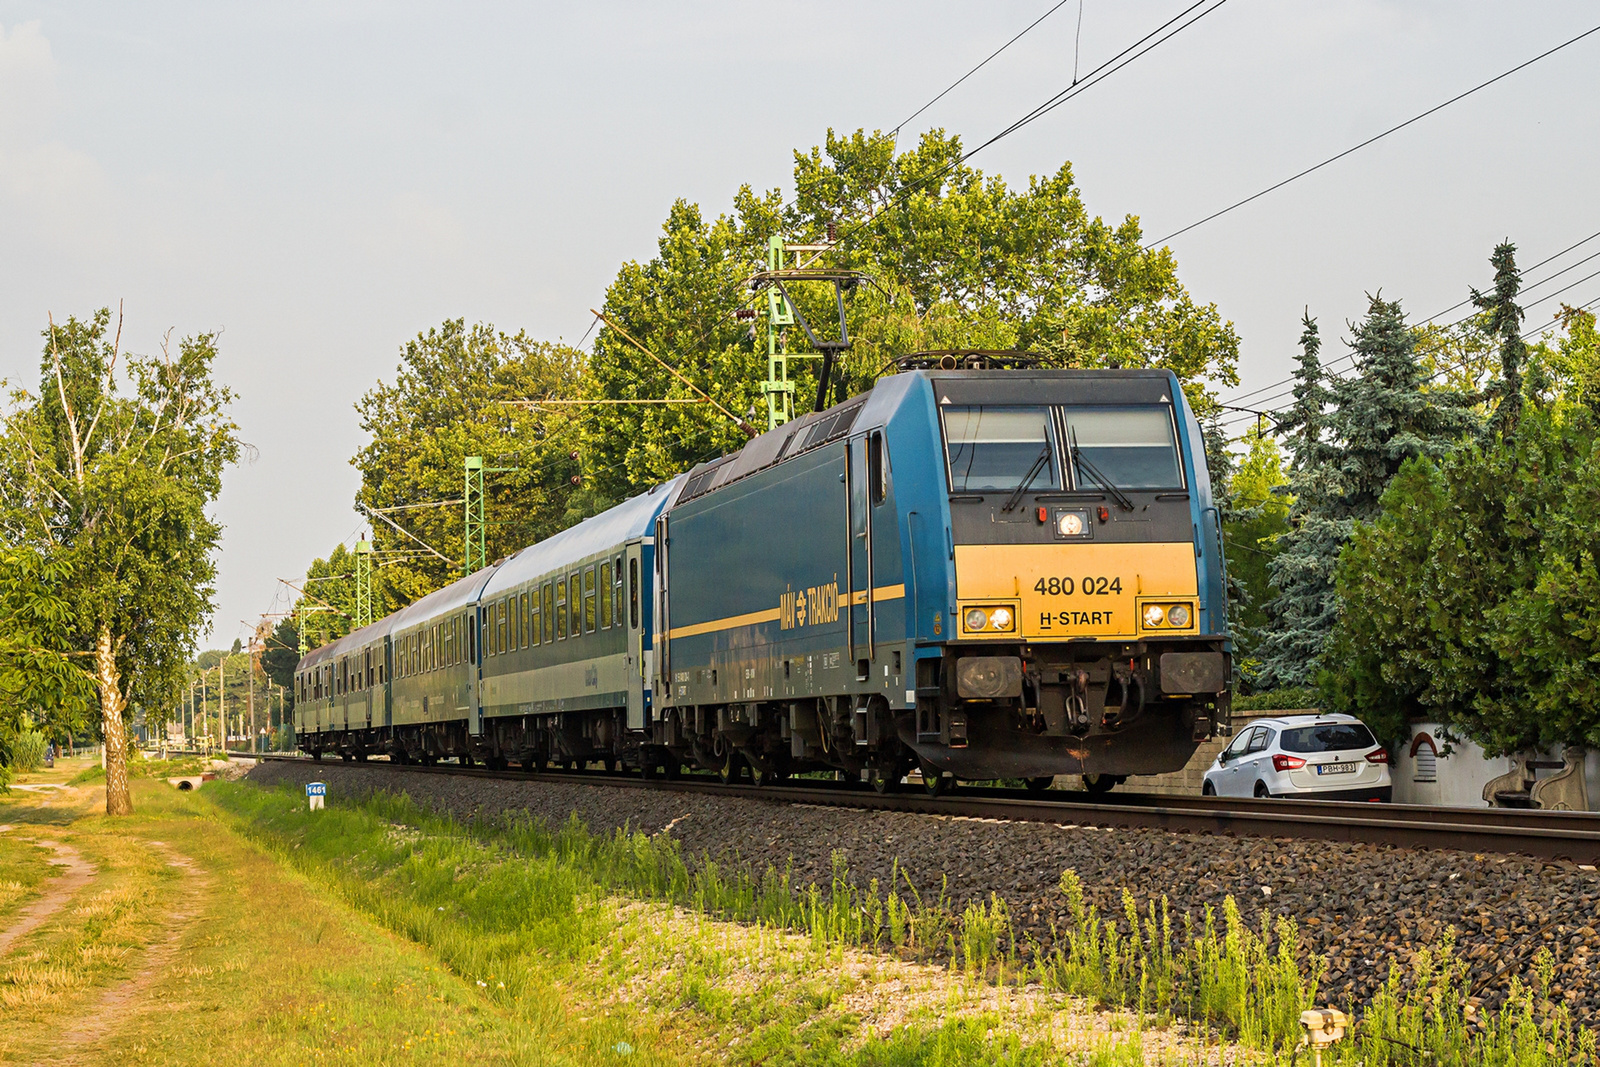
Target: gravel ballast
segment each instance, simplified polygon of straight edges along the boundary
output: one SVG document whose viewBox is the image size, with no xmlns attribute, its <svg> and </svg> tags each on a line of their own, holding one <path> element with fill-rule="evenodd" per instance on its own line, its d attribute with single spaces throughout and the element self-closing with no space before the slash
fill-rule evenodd
<svg viewBox="0 0 1600 1067">
<path fill-rule="evenodd" d="M 1571 864 L 1500 855 L 1273 838 L 1190 835 L 1158 830 L 1096 828 L 872 811 L 578 783 L 503 780 L 352 765 L 273 761 L 257 765 L 248 778 L 265 786 L 326 781 L 331 798 L 385 788 L 455 817 L 524 811 L 557 827 L 574 813 L 596 834 L 627 826 L 653 835 L 664 831 L 680 842 L 686 859 L 705 854 L 755 870 L 791 867 L 796 885 L 830 883 L 834 850 L 843 852 L 855 880 L 888 886 L 896 862 L 926 900 L 944 890 L 955 911 L 994 892 L 1007 902 L 1020 932 L 1048 945 L 1051 923 L 1065 923 L 1065 901 L 1057 885 L 1063 869 L 1075 869 L 1101 910 L 1120 914 L 1123 887 L 1141 901 L 1168 896 L 1174 916 L 1219 906 L 1231 894 L 1255 925 L 1264 917 L 1287 915 L 1296 920 L 1309 947 L 1328 959 L 1324 999 L 1362 1004 L 1372 996 L 1391 968 L 1453 926 L 1476 987 L 1487 1004 L 1500 1002 L 1513 974 L 1532 982 L 1532 960 L 1541 945 L 1557 959 L 1551 999 L 1569 1003 L 1577 1020 L 1592 1024 L 1600 1015 L 1600 980 L 1590 970 L 1600 955 L 1600 873 Z"/>
</svg>

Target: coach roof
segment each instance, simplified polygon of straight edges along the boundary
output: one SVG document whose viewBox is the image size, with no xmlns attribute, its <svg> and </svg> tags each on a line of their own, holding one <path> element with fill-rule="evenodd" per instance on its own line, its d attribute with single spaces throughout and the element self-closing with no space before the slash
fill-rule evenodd
<svg viewBox="0 0 1600 1067">
<path fill-rule="evenodd" d="M 514 554 L 499 567 L 480 595 L 486 599 L 510 588 L 561 570 L 575 562 L 613 549 L 629 541 L 651 536 L 654 521 L 662 509 L 676 494 L 683 481 L 680 475 L 669 481 Z"/>
</svg>

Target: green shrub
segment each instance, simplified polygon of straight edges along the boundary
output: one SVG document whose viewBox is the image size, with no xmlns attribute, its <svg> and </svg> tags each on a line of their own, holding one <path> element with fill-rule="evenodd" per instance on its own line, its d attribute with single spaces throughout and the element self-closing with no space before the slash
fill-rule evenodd
<svg viewBox="0 0 1600 1067">
<path fill-rule="evenodd" d="M 1243 696 L 1235 696 L 1232 706 L 1237 711 L 1306 710 L 1319 709 L 1320 699 L 1315 689 L 1301 687 L 1286 687 Z"/>
</svg>

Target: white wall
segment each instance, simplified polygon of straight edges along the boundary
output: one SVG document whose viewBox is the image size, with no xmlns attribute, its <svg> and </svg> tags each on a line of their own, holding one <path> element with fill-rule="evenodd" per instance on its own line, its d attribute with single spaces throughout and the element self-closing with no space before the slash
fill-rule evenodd
<svg viewBox="0 0 1600 1067">
<path fill-rule="evenodd" d="M 1419 722 L 1411 725 L 1411 742 L 1402 746 L 1391 770 L 1394 789 L 1393 800 L 1398 803 L 1460 807 L 1483 807 L 1482 790 L 1491 779 L 1511 770 L 1510 757 L 1488 757 L 1477 744 L 1458 739 L 1445 745 L 1441 723 Z M 1600 752 L 1590 751 L 1586 759 L 1585 774 L 1592 808 L 1600 792 Z M 1426 741 L 1417 746 L 1417 736 L 1424 733 L 1433 739 L 1441 753 L 1435 761 L 1434 781 L 1419 781 L 1419 776 L 1426 776 Z M 1560 753 L 1539 753 L 1540 759 L 1559 759 Z M 1555 772 L 1540 770 L 1537 777 L 1546 777 Z M 1412 747 L 1419 747 L 1420 760 L 1412 755 Z M 1442 754 L 1448 746 L 1450 755 Z"/>
</svg>

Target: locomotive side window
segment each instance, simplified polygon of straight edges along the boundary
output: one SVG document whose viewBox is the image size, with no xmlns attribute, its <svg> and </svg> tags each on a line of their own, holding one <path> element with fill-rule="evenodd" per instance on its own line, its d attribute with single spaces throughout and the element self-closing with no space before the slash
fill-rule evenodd
<svg viewBox="0 0 1600 1067">
<path fill-rule="evenodd" d="M 543 587 L 542 599 L 543 603 L 543 636 L 546 644 L 554 639 L 554 633 L 556 610 L 552 583 L 546 582 Z"/>
<path fill-rule="evenodd" d="M 1139 407 L 1065 407 L 1068 448 L 1074 451 L 1072 466 L 1077 484 L 1086 487 L 1094 486 L 1096 470 L 1119 489 L 1182 489 L 1184 482 L 1176 445 L 1173 415 L 1170 405 L 1154 405 Z"/>
<path fill-rule="evenodd" d="M 596 568 L 592 565 L 583 571 L 584 602 L 584 629 L 586 633 L 593 633 L 597 627 L 597 607 Z"/>
<path fill-rule="evenodd" d="M 868 472 L 872 503 L 877 506 L 885 502 L 888 486 L 888 467 L 884 439 L 881 432 L 874 432 L 868 437 L 867 454 Z"/>
<path fill-rule="evenodd" d="M 611 589 L 613 582 L 612 565 L 609 560 L 601 564 L 599 587 L 600 629 L 607 629 L 611 628 L 613 618 Z"/>
<path fill-rule="evenodd" d="M 1053 419 L 1047 407 L 995 407 L 977 406 L 945 406 L 944 417 L 950 487 L 951 492 L 1012 491 L 1025 481 L 1033 490 L 1060 489 Z"/>
</svg>

